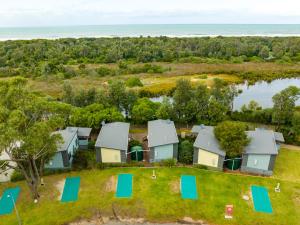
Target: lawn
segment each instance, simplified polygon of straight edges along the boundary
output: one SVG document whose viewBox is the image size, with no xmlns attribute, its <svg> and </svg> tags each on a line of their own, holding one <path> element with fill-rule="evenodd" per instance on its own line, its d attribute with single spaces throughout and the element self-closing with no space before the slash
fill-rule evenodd
<svg viewBox="0 0 300 225">
<path fill-rule="evenodd" d="M 142 217 L 154 222 L 176 221 L 186 216 L 204 220 L 211 224 L 235 224 L 254 225 L 291 224 L 295 225 L 300 224 L 300 183 L 285 181 L 281 181 L 282 193 L 275 193 L 274 188 L 278 181 L 277 179 L 228 174 L 220 172 L 215 172 L 193 168 L 156 168 L 157 180 L 151 180 L 152 169 L 142 168 L 110 168 L 112 169 L 82 171 L 45 177 L 46 186 L 41 188 L 41 199 L 38 204 L 34 204 L 31 199 L 27 188 L 24 182 L 5 184 L 0 185 L 0 194 L 6 186 L 20 185 L 22 190 L 17 205 L 23 224 L 30 225 L 38 224 L 49 225 L 62 224 L 82 218 L 89 218 L 98 212 L 105 216 L 113 216 L 112 207 L 120 217 L 133 217 L 138 218 Z M 249 194 L 250 186 L 255 184 L 264 186 L 268 188 L 273 207 L 273 215 L 254 212 L 252 201 L 242 200 L 242 194 Z M 78 201 L 74 203 L 62 203 L 58 200 L 59 192 L 55 186 L 67 176 L 81 176 L 81 184 Z M 108 188 L 109 180 L 120 173 L 133 173 L 133 197 L 129 199 L 115 199 L 114 191 Z M 178 192 L 179 180 L 181 174 L 195 175 L 197 182 L 198 200 L 183 200 Z M 226 204 L 234 204 L 234 220 L 224 220 L 224 209 Z M 16 224 L 16 216 L 14 214 L 7 216 L 1 216 L 0 224 L 11 225 Z"/>
<path fill-rule="evenodd" d="M 278 178 L 279 179 L 291 181 L 300 183 L 300 151 L 296 150 L 281 149 L 276 161 L 274 172 L 274 177 Z"/>
</svg>

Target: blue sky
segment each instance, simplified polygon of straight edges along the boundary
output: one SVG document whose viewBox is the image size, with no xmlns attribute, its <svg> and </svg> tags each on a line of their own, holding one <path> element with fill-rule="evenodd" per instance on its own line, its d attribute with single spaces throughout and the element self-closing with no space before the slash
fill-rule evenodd
<svg viewBox="0 0 300 225">
<path fill-rule="evenodd" d="M 300 24 L 300 0 L 146 0 L 59 0 L 3 0 L 0 4 L 0 27 L 21 26 L 46 26 L 69 25 L 88 25 L 111 24 L 158 24 L 199 23 L 287 23 Z"/>
</svg>

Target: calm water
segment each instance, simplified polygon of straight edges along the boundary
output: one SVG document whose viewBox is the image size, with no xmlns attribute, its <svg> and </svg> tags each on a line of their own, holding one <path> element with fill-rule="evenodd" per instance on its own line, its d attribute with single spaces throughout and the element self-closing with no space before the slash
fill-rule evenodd
<svg viewBox="0 0 300 225">
<path fill-rule="evenodd" d="M 264 108 L 269 108 L 273 106 L 272 98 L 275 94 L 288 87 L 292 85 L 296 86 L 300 88 L 300 78 L 295 78 L 293 79 L 287 79 L 275 80 L 270 83 L 264 82 L 257 82 L 256 84 L 249 86 L 246 84 L 241 85 L 237 85 L 238 89 L 240 89 L 243 91 L 239 96 L 235 98 L 234 103 L 234 110 L 238 110 L 245 104 L 247 105 L 251 100 L 255 100 L 258 104 Z M 157 102 L 162 102 L 163 97 L 157 97 L 155 98 L 151 98 L 152 101 Z M 300 106 L 300 99 L 295 103 Z"/>
<path fill-rule="evenodd" d="M 234 109 L 240 109 L 244 104 L 248 104 L 251 100 L 254 100 L 260 104 L 263 108 L 268 108 L 273 106 L 272 98 L 275 94 L 288 87 L 292 85 L 296 86 L 300 88 L 300 78 L 296 78 L 292 79 L 287 79 L 275 80 L 270 83 L 264 82 L 259 82 L 254 85 L 249 86 L 246 84 L 236 86 L 243 91 L 239 96 L 235 98 L 234 105 Z M 300 105 L 300 100 L 298 100 L 296 105 Z"/>
<path fill-rule="evenodd" d="M 0 40 L 17 39 L 28 39 L 45 38 L 50 39 L 72 37 L 76 38 L 83 37 L 111 37 L 116 36 L 123 37 L 127 36 L 131 37 L 140 36 L 161 36 L 161 35 L 174 37 L 175 36 L 189 37 L 198 36 L 215 36 L 219 35 L 226 36 L 252 36 L 256 35 L 261 36 L 300 36 L 300 24 L 231 24 L 182 24 L 178 25 L 174 24 L 170 25 L 164 25 L 160 24 L 154 25 L 147 24 L 149 25 L 106 25 L 84 26 L 69 26 L 47 27 L 30 27 L 0 28 Z"/>
</svg>

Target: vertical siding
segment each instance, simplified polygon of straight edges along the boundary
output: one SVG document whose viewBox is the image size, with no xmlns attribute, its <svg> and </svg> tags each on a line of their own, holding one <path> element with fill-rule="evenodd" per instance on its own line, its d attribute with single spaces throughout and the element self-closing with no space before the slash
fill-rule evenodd
<svg viewBox="0 0 300 225">
<path fill-rule="evenodd" d="M 264 155 L 250 154 L 252 155 L 248 155 L 247 166 L 247 167 L 257 169 L 264 170 L 268 170 L 270 161 L 270 155 Z"/>
<path fill-rule="evenodd" d="M 79 145 L 80 149 L 88 149 L 88 139 L 84 140 L 79 140 Z"/>
<path fill-rule="evenodd" d="M 173 144 L 173 158 L 177 160 L 178 158 L 178 143 L 174 143 L 176 144 Z"/>
<path fill-rule="evenodd" d="M 154 161 L 161 161 L 161 160 L 173 158 L 173 147 L 174 149 L 173 144 L 168 144 L 170 145 L 166 145 L 158 146 L 154 147 Z"/>
<path fill-rule="evenodd" d="M 71 165 L 73 158 L 73 157 L 75 153 L 78 149 L 79 147 L 79 143 L 77 135 L 75 135 L 70 144 L 68 147 L 67 151 L 69 155 L 69 161 Z"/>
<path fill-rule="evenodd" d="M 121 151 L 119 150 L 105 148 L 101 148 L 101 158 L 103 163 L 120 163 L 121 161 Z"/>
<path fill-rule="evenodd" d="M 193 158 L 193 162 L 194 164 L 198 164 L 198 153 L 199 149 L 195 147 L 194 146 Z"/>
<path fill-rule="evenodd" d="M 120 151 L 121 155 L 121 161 L 122 163 L 126 163 L 127 161 L 127 156 L 126 151 Z"/>
<path fill-rule="evenodd" d="M 101 161 L 102 163 L 101 152 L 101 148 L 96 148 L 96 161 L 100 163 Z"/>
<path fill-rule="evenodd" d="M 154 156 L 154 148 L 152 147 L 149 148 L 150 152 L 150 161 L 151 163 L 154 162 L 155 157 Z"/>
<path fill-rule="evenodd" d="M 223 169 L 225 157 L 220 155 L 219 154 L 218 167 L 221 169 Z"/>
<path fill-rule="evenodd" d="M 277 155 L 272 155 L 270 159 L 270 161 L 268 169 L 269 171 L 273 171 L 274 168 Z"/>
<path fill-rule="evenodd" d="M 219 163 L 219 155 L 214 153 L 212 153 L 202 149 L 199 149 L 198 154 L 198 164 L 214 167 L 218 167 Z"/>
<path fill-rule="evenodd" d="M 45 166 L 45 168 L 52 169 L 57 169 L 64 168 L 63 160 L 61 152 L 56 152 L 56 153 L 52 158 Z"/>
</svg>

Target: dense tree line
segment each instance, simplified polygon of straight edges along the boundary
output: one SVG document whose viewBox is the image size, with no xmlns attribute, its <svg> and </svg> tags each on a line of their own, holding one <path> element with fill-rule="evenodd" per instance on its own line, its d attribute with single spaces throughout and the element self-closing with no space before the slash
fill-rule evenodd
<svg viewBox="0 0 300 225">
<path fill-rule="evenodd" d="M 72 67 L 65 67 L 64 65 L 83 64 L 82 69 L 86 63 L 114 63 L 122 61 L 128 61 L 148 63 L 155 62 L 171 62 L 176 61 L 187 62 L 191 62 L 196 59 L 201 61 L 202 58 L 229 60 L 236 62 L 240 62 L 254 60 L 279 60 L 287 62 L 300 61 L 300 38 L 296 37 L 225 37 L 181 38 L 153 37 L 141 37 L 139 38 L 90 38 L 74 39 L 42 40 L 10 41 L 0 42 L 0 74 L 3 76 L 22 74 L 21 75 L 35 76 L 59 73 L 63 73 L 71 77 L 73 72 Z M 105 68 L 100 68 L 98 72 L 99 74 L 103 73 L 114 72 Z M 148 68 L 134 68 L 133 72 L 143 70 Z M 120 68 L 126 68 L 126 64 L 120 65 Z M 155 69 L 162 70 L 159 68 L 152 68 Z"/>
</svg>

